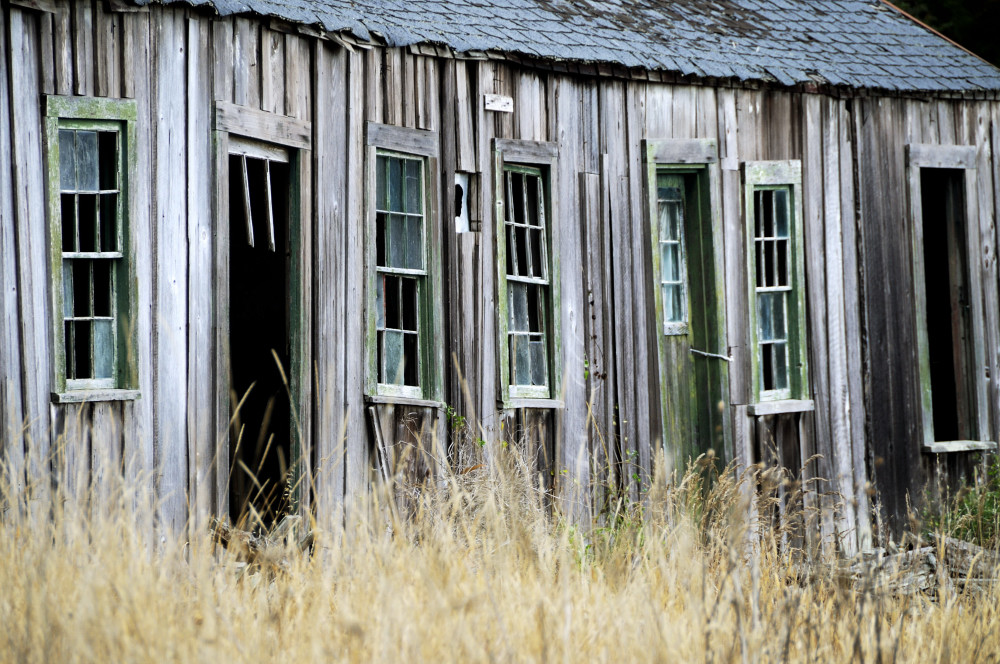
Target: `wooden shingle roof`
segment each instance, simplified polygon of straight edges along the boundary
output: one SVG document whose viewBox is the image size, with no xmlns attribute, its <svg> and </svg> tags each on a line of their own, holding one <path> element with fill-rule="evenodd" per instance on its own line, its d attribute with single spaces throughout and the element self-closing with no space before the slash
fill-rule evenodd
<svg viewBox="0 0 1000 664">
<path fill-rule="evenodd" d="M 558 61 L 601 63 L 701 77 L 771 82 L 783 85 L 816 84 L 897 91 L 1000 91 L 1000 71 L 878 0 L 193 0 L 194 4 L 208 4 L 221 14 L 253 13 L 316 26 L 330 32 L 347 33 L 360 40 L 379 40 L 394 47 L 425 43 L 445 46 L 456 52 L 500 52 Z"/>
</svg>

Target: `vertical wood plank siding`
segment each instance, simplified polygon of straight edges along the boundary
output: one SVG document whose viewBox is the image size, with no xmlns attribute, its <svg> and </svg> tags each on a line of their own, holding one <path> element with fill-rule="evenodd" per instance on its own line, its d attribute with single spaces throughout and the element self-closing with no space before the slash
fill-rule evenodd
<svg viewBox="0 0 1000 664">
<path fill-rule="evenodd" d="M 0 463 L 12 488 L 20 490 L 23 486 L 21 475 L 24 470 L 22 391 L 23 357 L 20 341 L 19 282 L 18 256 L 16 242 L 13 176 L 14 169 L 3 169 L 0 173 L 0 317 L 0 412 L 3 422 L 0 428 Z M 11 127 L 11 101 L 9 95 L 10 72 L 9 67 L 11 60 L 8 56 L 9 21 L 7 12 L 0 12 L 0 120 L 0 154 L 12 155 Z"/>
<path fill-rule="evenodd" d="M 312 145 L 303 186 L 312 187 L 301 230 L 311 279 L 302 288 L 308 309 L 299 370 L 312 402 L 302 419 L 316 516 L 334 524 L 371 485 L 374 442 L 364 397 L 363 165 L 366 121 L 440 131 L 438 227 L 444 284 L 444 397 L 470 428 L 460 437 L 448 431 L 442 408 L 377 405 L 373 421 L 390 446 L 400 444 L 458 447 L 527 431 L 569 512 L 583 519 L 600 514 L 608 487 L 638 501 L 651 479 L 661 444 L 669 468 L 682 469 L 699 447 L 661 420 L 660 404 L 690 400 L 689 381 L 659 367 L 685 366 L 687 343 L 668 344 L 670 357 L 659 358 L 643 139 L 716 139 L 715 270 L 724 273 L 724 320 L 719 351 L 731 358 L 724 370 L 726 448 L 715 453 L 746 466 L 766 457 L 762 444 L 802 464 L 825 497 L 808 499 L 839 510 L 814 533 L 851 551 L 871 544 L 870 510 L 877 506 L 898 531 L 928 478 L 961 476 L 972 469 L 972 454 L 921 455 L 919 445 L 920 403 L 913 373 L 916 358 L 904 148 L 907 143 L 977 145 L 978 217 L 970 227 L 979 232 L 983 254 L 969 259 L 981 279 L 992 440 L 1000 420 L 1000 336 L 996 253 L 1000 207 L 1000 103 L 987 101 L 922 100 L 871 96 L 845 99 L 780 90 L 679 85 L 555 73 L 502 61 L 447 59 L 419 54 L 417 49 L 349 49 L 254 17 L 212 17 L 198 9 L 154 6 L 141 13 L 110 12 L 100 3 L 56 0 L 54 15 L 6 6 L 0 16 L 0 153 L 13 155 L 0 190 L 0 452 L 11 473 L 23 472 L 29 449 L 35 475 L 49 469 L 49 444 L 61 447 L 51 461 L 56 480 L 76 489 L 123 466 L 156 485 L 165 524 L 177 528 L 228 508 L 228 395 L 214 394 L 226 349 L 213 296 L 216 281 L 226 276 L 228 243 L 211 211 L 226 201 L 215 176 L 224 164 L 212 125 L 216 100 L 312 122 Z M 51 343 L 40 96 L 43 92 L 136 99 L 139 173 L 131 191 L 129 223 L 136 259 L 138 401 L 50 405 Z M 492 146 L 494 138 L 557 142 L 558 236 L 562 385 L 557 408 L 500 411 L 496 308 Z M 811 416 L 753 417 L 749 333 L 741 162 L 798 159 L 803 167 Z M 454 232 L 454 172 L 469 173 L 472 232 Z M 485 93 L 514 98 L 514 113 L 485 111 Z M 487 445 L 488 459 L 505 452 Z"/>
</svg>

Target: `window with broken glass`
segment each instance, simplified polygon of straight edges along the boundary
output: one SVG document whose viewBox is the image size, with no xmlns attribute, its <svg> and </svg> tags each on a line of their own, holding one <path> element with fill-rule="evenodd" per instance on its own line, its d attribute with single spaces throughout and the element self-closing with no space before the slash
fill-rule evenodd
<svg viewBox="0 0 1000 664">
<path fill-rule="evenodd" d="M 541 169 L 516 165 L 505 165 L 503 172 L 503 217 L 506 252 L 506 273 L 508 374 L 511 396 L 546 397 L 550 396 L 549 345 L 549 304 L 550 290 L 549 257 L 546 234 L 547 229 L 546 184 Z"/>
<path fill-rule="evenodd" d="M 803 218 L 801 196 L 801 163 L 793 161 L 747 162 L 744 166 L 750 315 L 751 357 L 753 381 L 752 387 L 755 401 L 809 400 L 809 392 L 805 310 L 805 281 L 802 245 L 803 237 Z"/>
<path fill-rule="evenodd" d="M 119 183 L 121 167 L 120 131 L 112 126 L 95 125 L 87 128 L 60 127 L 59 132 L 59 154 L 61 233 L 63 272 L 63 309 L 65 369 L 68 388 L 78 387 L 81 381 L 96 387 L 113 387 L 116 349 L 117 283 L 117 265 L 122 259 L 120 232 L 122 213 Z"/>
<path fill-rule="evenodd" d="M 769 187 L 754 189 L 754 256 L 759 377 L 760 393 L 787 396 L 789 389 L 789 358 L 788 301 L 792 291 L 792 281 L 790 271 L 790 187 Z"/>
<path fill-rule="evenodd" d="M 129 291 L 130 275 L 127 212 L 128 178 L 135 108 L 131 101 L 73 98 L 47 97 L 47 137 L 52 255 L 55 367 L 56 393 L 86 390 L 111 390 L 137 387 L 129 351 L 134 345 L 134 328 L 130 325 L 133 296 Z"/>
<path fill-rule="evenodd" d="M 375 253 L 376 273 L 375 296 L 376 373 L 380 392 L 391 386 L 400 394 L 420 397 L 422 393 L 423 360 L 421 351 L 423 328 L 422 322 L 427 277 L 425 243 L 425 223 L 424 158 L 380 150 L 376 155 L 375 230 Z"/>
</svg>

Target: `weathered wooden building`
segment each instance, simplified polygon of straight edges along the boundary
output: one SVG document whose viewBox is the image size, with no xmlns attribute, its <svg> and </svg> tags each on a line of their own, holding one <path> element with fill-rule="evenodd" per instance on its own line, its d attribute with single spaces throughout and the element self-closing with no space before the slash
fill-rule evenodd
<svg viewBox="0 0 1000 664">
<path fill-rule="evenodd" d="M 775 459 L 794 469 L 816 455 L 805 474 L 827 480 L 807 499 L 839 510 L 821 525 L 851 548 L 868 543 L 876 505 L 895 529 L 933 476 L 964 473 L 995 443 L 1000 422 L 997 215 L 1000 210 L 1000 72 L 886 4 L 856 1 L 747 0 L 647 1 L 485 0 L 133 3 L 128 0 L 2 0 L 0 19 L 0 287 L 0 409 L 3 457 L 12 473 L 70 484 L 120 468 L 148 479 L 169 523 L 238 509 L 253 491 L 246 468 L 280 491 L 284 468 L 294 468 L 300 503 L 324 523 L 369 487 L 375 469 L 405 441 L 437 441 L 429 459 L 411 459 L 410 475 L 461 462 L 463 444 L 508 440 L 527 449 L 570 510 L 600 510 L 603 486 L 639 500 L 661 445 L 674 466 L 707 449 L 743 463 Z"/>
</svg>

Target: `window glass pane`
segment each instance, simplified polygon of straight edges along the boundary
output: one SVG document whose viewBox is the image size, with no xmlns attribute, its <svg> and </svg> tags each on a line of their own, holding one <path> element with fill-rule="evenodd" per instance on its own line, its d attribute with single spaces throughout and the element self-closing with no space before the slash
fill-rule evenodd
<svg viewBox="0 0 1000 664">
<path fill-rule="evenodd" d="M 681 211 L 679 201 L 660 201 L 660 224 L 661 240 L 680 240 L 680 229 Z"/>
<path fill-rule="evenodd" d="M 386 277 L 380 274 L 376 277 L 376 304 L 375 308 L 376 314 L 376 328 L 380 330 L 385 328 L 385 298 L 384 294 Z"/>
<path fill-rule="evenodd" d="M 779 292 L 770 294 L 772 298 L 773 316 L 773 327 L 776 340 L 782 340 L 787 339 L 787 331 L 785 315 L 786 292 Z"/>
<path fill-rule="evenodd" d="M 683 310 L 681 304 L 681 300 L 682 290 L 680 284 L 663 285 L 664 313 L 664 318 L 665 322 L 683 322 Z"/>
<path fill-rule="evenodd" d="M 399 212 L 403 211 L 403 197 L 402 166 L 400 158 L 388 157 L 388 180 L 389 199 L 388 211 Z"/>
<path fill-rule="evenodd" d="M 787 189 L 781 189 L 773 191 L 774 205 L 775 225 L 776 229 L 775 233 L 777 237 L 785 238 L 789 237 L 789 193 Z"/>
<path fill-rule="evenodd" d="M 97 200 L 98 198 L 96 194 L 78 194 L 79 234 L 79 251 L 84 252 L 94 252 L 98 250 L 97 237 Z"/>
<path fill-rule="evenodd" d="M 64 191 L 76 191 L 76 174 L 75 157 L 76 153 L 75 140 L 75 132 L 71 130 L 59 129 L 59 136 L 60 187 Z"/>
<path fill-rule="evenodd" d="M 76 194 L 61 194 L 60 198 L 61 208 L 62 244 L 62 251 L 67 252 L 71 252 L 76 251 Z"/>
<path fill-rule="evenodd" d="M 527 291 L 528 285 L 520 283 L 508 283 L 510 315 L 510 327 L 511 331 L 529 331 Z"/>
<path fill-rule="evenodd" d="M 773 389 L 782 390 L 788 388 L 788 369 L 786 355 L 787 343 L 776 343 L 772 345 L 772 359 L 773 365 L 772 372 L 774 384 Z"/>
<path fill-rule="evenodd" d="M 103 131 L 98 134 L 99 157 L 100 173 L 100 179 L 99 183 L 102 190 L 117 190 L 118 169 L 117 132 Z"/>
<path fill-rule="evenodd" d="M 95 320 L 93 328 L 94 336 L 94 378 L 111 378 L 112 374 L 114 354 L 113 320 Z"/>
<path fill-rule="evenodd" d="M 510 383 L 516 385 L 530 385 L 531 376 L 530 371 L 531 360 L 529 340 L 527 336 L 517 334 L 510 337 L 511 349 L 510 355 L 511 367 L 511 372 Z"/>
<path fill-rule="evenodd" d="M 783 338 L 783 293 L 758 293 L 757 302 L 758 335 L 759 341 L 770 341 Z"/>
<path fill-rule="evenodd" d="M 101 194 L 99 202 L 100 212 L 100 230 L 101 242 L 100 251 L 113 252 L 118 250 L 117 241 L 116 223 L 117 213 L 117 200 L 118 194 L 114 193 L 108 194 Z"/>
<path fill-rule="evenodd" d="M 543 386 L 547 384 L 547 367 L 545 359 L 545 344 L 544 337 L 533 339 L 529 342 L 530 346 L 531 380 L 532 385 Z"/>
<path fill-rule="evenodd" d="M 377 210 L 386 210 L 387 203 L 386 194 L 387 162 L 388 160 L 386 156 L 380 155 L 376 157 L 376 189 L 375 206 Z"/>
<path fill-rule="evenodd" d="M 404 359 L 403 338 L 404 334 L 402 332 L 390 331 L 384 331 L 383 336 L 384 342 L 385 382 L 393 384 L 403 384 Z"/>
<path fill-rule="evenodd" d="M 661 243 L 661 266 L 662 280 L 665 282 L 675 282 L 680 281 L 680 274 L 679 270 L 680 256 L 679 251 L 680 247 L 678 243 Z"/>
<path fill-rule="evenodd" d="M 417 214 L 422 213 L 422 190 L 420 172 L 421 161 L 417 160 L 409 159 L 405 161 L 406 177 L 405 188 L 406 208 L 405 212 Z"/>
<path fill-rule="evenodd" d="M 63 318 L 69 318 L 73 317 L 75 303 L 74 288 L 74 260 L 70 259 L 63 260 Z"/>
<path fill-rule="evenodd" d="M 81 317 L 92 316 L 90 306 L 91 302 L 90 295 L 90 267 L 91 261 L 87 260 L 80 259 L 72 261 L 73 269 L 74 303 L 73 310 L 74 316 Z"/>
<path fill-rule="evenodd" d="M 98 177 L 99 173 L 98 166 L 98 144 L 96 132 L 79 130 L 76 134 L 76 150 L 77 188 L 81 191 L 97 191 L 99 183 Z"/>
<path fill-rule="evenodd" d="M 423 269 L 422 219 L 418 217 L 410 217 L 406 219 L 406 267 L 412 269 Z"/>
<path fill-rule="evenodd" d="M 406 218 L 401 215 L 391 215 L 389 225 L 389 231 L 387 235 L 387 244 L 388 260 L 387 264 L 389 267 L 406 268 Z"/>
</svg>

